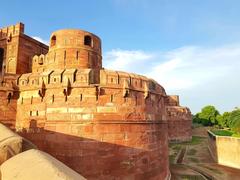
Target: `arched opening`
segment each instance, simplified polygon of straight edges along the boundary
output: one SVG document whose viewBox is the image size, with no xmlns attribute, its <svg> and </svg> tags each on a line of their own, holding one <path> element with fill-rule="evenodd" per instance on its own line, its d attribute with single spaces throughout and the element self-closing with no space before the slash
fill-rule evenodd
<svg viewBox="0 0 240 180">
<path fill-rule="evenodd" d="M 92 40 L 91 36 L 88 35 L 84 37 L 84 45 L 91 46 L 92 48 Z"/>
<path fill-rule="evenodd" d="M 12 74 L 16 73 L 16 63 L 15 59 L 11 58 L 8 60 L 7 68 L 7 72 L 9 73 L 13 73 Z"/>
<path fill-rule="evenodd" d="M 39 65 L 43 65 L 43 61 L 44 61 L 43 57 L 40 57 L 39 62 L 38 61 Z"/>
<path fill-rule="evenodd" d="M 0 48 L 0 75 L 2 75 L 3 70 L 4 72 L 3 68 L 4 54 L 4 49 L 2 48 Z"/>
<path fill-rule="evenodd" d="M 51 41 L 51 47 L 52 47 L 56 45 L 56 36 L 54 36 L 56 35 L 52 36 Z"/>
</svg>

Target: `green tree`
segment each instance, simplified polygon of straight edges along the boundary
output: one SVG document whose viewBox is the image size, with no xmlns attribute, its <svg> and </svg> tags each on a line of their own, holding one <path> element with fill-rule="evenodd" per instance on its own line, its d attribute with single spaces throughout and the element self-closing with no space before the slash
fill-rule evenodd
<svg viewBox="0 0 240 180">
<path fill-rule="evenodd" d="M 229 117 L 229 126 L 234 132 L 239 133 L 240 133 L 240 109 L 235 109 L 237 110 L 232 111 Z"/>
<path fill-rule="evenodd" d="M 203 108 L 202 109 L 198 116 L 198 117 L 203 125 L 206 126 L 210 125 L 214 125 L 218 123 L 217 118 L 218 115 L 220 115 L 218 111 L 214 106 L 209 105 L 207 106 L 206 106 Z"/>
<path fill-rule="evenodd" d="M 231 113 L 232 112 L 224 112 L 222 116 L 222 122 L 221 123 L 222 127 L 229 127 L 229 122 L 231 121 L 229 121 Z"/>
<path fill-rule="evenodd" d="M 219 115 L 216 116 L 216 118 L 218 126 L 223 128 L 224 126 L 225 128 L 223 121 L 223 116 L 219 114 Z"/>
<path fill-rule="evenodd" d="M 201 123 L 201 119 L 199 117 L 199 113 L 195 113 L 197 114 L 193 115 L 193 119 L 192 117 L 193 123 Z"/>
</svg>

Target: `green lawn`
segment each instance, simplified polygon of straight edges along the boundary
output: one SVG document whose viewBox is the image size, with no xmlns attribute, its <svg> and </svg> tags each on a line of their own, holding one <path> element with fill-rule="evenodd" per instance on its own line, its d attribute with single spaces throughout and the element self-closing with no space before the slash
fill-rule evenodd
<svg viewBox="0 0 240 180">
<path fill-rule="evenodd" d="M 212 130 L 210 131 L 216 135 L 221 136 L 229 136 L 236 137 L 240 137 L 240 134 L 237 134 L 231 131 L 232 130 L 228 130 L 214 129 L 216 130 Z"/>
<path fill-rule="evenodd" d="M 233 134 L 234 133 L 229 130 L 211 130 L 211 133 L 212 131 L 215 135 L 222 136 L 232 136 Z"/>
</svg>

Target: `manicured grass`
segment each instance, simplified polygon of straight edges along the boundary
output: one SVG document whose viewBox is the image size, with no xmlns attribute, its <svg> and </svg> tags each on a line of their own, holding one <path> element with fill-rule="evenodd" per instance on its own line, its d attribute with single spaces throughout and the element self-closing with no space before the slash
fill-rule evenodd
<svg viewBox="0 0 240 180">
<path fill-rule="evenodd" d="M 237 134 L 230 130 L 216 129 L 210 131 L 216 135 L 221 136 L 227 136 L 236 137 L 240 137 L 240 134 Z"/>
<path fill-rule="evenodd" d="M 234 133 L 229 130 L 211 130 L 211 133 L 212 131 L 215 135 L 222 136 L 232 136 L 233 134 Z"/>
</svg>

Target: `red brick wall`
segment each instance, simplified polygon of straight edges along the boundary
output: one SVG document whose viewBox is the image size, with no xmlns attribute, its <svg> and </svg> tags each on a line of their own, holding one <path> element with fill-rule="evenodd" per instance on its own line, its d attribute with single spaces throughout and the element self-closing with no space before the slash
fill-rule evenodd
<svg viewBox="0 0 240 180">
<path fill-rule="evenodd" d="M 169 140 L 174 141 L 188 141 L 192 139 L 192 122 L 191 120 L 185 121 L 187 120 L 171 120 L 173 121 L 168 121 L 168 132 Z"/>
<path fill-rule="evenodd" d="M 39 146 L 43 150 L 49 153 L 63 162 L 84 176 L 89 179 L 163 179 L 169 176 L 168 163 L 168 150 L 167 127 L 166 123 L 123 123 L 93 123 L 75 124 L 67 122 L 47 124 L 49 131 L 38 133 L 34 133 L 26 132 L 21 134 Z"/>
<path fill-rule="evenodd" d="M 43 150 L 49 153 L 65 163 L 72 168 L 88 178 L 93 179 L 99 178 L 104 179 L 112 179 L 117 177 L 135 179 L 144 179 L 155 178 L 163 179 L 169 175 L 168 166 L 168 143 L 167 124 L 163 117 L 165 112 L 163 97 L 164 93 L 156 84 L 156 90 L 150 89 L 149 95 L 145 99 L 143 88 L 140 84 L 132 83 L 129 87 L 129 92 L 127 96 L 123 97 L 124 88 L 122 83 L 116 84 L 108 84 L 108 75 L 105 77 L 101 77 L 100 88 L 97 90 L 96 86 L 79 84 L 78 77 L 72 78 L 69 85 L 71 89 L 67 97 L 64 94 L 64 80 L 61 83 L 60 79 L 64 79 L 65 74 L 52 73 L 49 77 L 50 81 L 46 81 L 44 98 L 42 100 L 38 93 L 41 83 L 33 85 L 30 79 L 33 74 L 21 76 L 19 80 L 20 93 L 20 99 L 18 103 L 17 121 L 16 128 L 26 132 L 21 134 L 29 139 Z M 59 78 L 55 82 L 51 80 L 52 76 Z M 27 85 L 22 85 L 21 82 L 26 80 Z M 153 92 L 158 91 L 161 95 Z M 133 82 L 140 80 L 136 78 Z M 122 76 L 118 77 L 121 81 Z M 76 82 L 72 81 L 76 78 Z"/>
<path fill-rule="evenodd" d="M 188 108 L 179 106 L 166 106 L 167 115 L 168 127 L 168 136 L 170 141 L 188 141 L 192 139 L 192 118 L 190 110 Z"/>
<path fill-rule="evenodd" d="M 24 24 L 20 23 L 18 23 L 18 24 L 7 27 L 0 29 L 0 48 L 4 48 L 4 63 L 6 67 L 5 70 L 6 73 L 17 74 L 31 72 L 31 67 L 32 57 L 37 54 L 46 54 L 48 50 L 48 46 L 47 46 L 40 42 L 24 34 Z"/>
<path fill-rule="evenodd" d="M 15 75 L 5 75 L 4 78 L 1 78 L 0 76 L 0 122 L 13 129 L 15 129 L 16 118 L 17 108 L 17 101 L 19 97 L 19 93 L 17 89 L 14 84 L 16 84 L 16 79 L 19 78 Z"/>
</svg>

